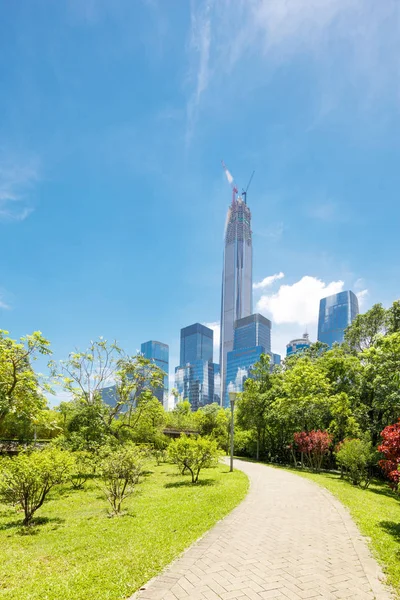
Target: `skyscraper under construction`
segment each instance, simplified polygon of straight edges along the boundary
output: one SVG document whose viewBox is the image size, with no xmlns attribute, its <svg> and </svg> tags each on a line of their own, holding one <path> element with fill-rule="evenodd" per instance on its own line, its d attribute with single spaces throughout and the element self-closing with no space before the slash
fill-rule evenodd
<svg viewBox="0 0 400 600">
<path fill-rule="evenodd" d="M 232 201 L 228 210 L 225 231 L 222 284 L 221 317 L 220 370 L 221 374 L 221 405 L 227 405 L 226 381 L 227 353 L 233 350 L 234 332 L 234 325 L 237 320 L 252 314 L 252 246 L 251 213 L 247 203 L 247 191 L 239 195 L 232 176 L 223 164 L 229 182 L 232 186 Z"/>
</svg>

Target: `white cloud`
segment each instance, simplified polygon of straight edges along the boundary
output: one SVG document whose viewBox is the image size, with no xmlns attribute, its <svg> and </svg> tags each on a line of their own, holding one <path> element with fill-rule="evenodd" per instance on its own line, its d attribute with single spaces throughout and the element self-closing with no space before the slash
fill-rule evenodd
<svg viewBox="0 0 400 600">
<path fill-rule="evenodd" d="M 284 278 L 284 274 L 285 273 L 281 272 L 280 273 L 269 276 L 268 276 L 262 280 L 263 281 L 257 283 L 253 283 L 253 289 L 265 289 L 265 288 L 270 286 L 276 281 L 280 279 Z"/>
<path fill-rule="evenodd" d="M 368 289 L 364 289 L 356 293 L 358 300 L 360 310 L 361 309 L 365 303 L 365 301 L 369 293 Z"/>
<path fill-rule="evenodd" d="M 290 323 L 306 326 L 314 323 L 318 320 L 319 300 L 326 296 L 337 293 L 343 290 L 344 281 L 334 281 L 327 284 L 315 277 L 309 276 L 305 276 L 297 282 L 292 285 L 282 285 L 279 289 L 277 293 L 270 295 L 262 295 L 257 304 L 257 310 L 263 313 L 267 313 L 272 319 L 273 323 L 279 324 Z"/>
<path fill-rule="evenodd" d="M 208 327 L 213 330 L 214 334 L 213 341 L 213 352 L 214 356 L 213 358 L 214 362 L 219 363 L 219 359 L 220 339 L 220 323 L 219 321 L 217 322 L 212 322 L 202 323 L 207 327 Z"/>
</svg>

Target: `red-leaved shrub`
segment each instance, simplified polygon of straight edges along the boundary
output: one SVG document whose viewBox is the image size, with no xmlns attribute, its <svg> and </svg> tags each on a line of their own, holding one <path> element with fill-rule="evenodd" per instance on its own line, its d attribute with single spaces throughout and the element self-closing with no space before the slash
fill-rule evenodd
<svg viewBox="0 0 400 600">
<path fill-rule="evenodd" d="M 322 462 L 324 457 L 327 453 L 332 442 L 332 437 L 328 432 L 319 430 L 313 430 L 309 432 L 298 432 L 294 434 L 294 440 L 299 452 L 303 453 L 307 458 L 309 465 L 314 471 L 319 472 L 321 468 Z"/>
<path fill-rule="evenodd" d="M 390 481 L 390 486 L 394 489 L 398 488 L 400 481 L 400 473 L 399 469 L 400 461 L 400 418 L 398 423 L 386 427 L 380 434 L 383 440 L 382 444 L 377 449 L 386 457 L 378 462 L 384 473 Z"/>
</svg>

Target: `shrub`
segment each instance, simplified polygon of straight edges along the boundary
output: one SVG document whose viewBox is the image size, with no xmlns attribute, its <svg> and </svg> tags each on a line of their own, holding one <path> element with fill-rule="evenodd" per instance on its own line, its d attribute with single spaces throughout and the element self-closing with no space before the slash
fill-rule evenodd
<svg viewBox="0 0 400 600">
<path fill-rule="evenodd" d="M 0 498 L 6 503 L 20 506 L 24 512 L 23 525 L 29 525 L 32 521 L 33 515 L 43 504 L 47 497 L 50 490 L 56 485 L 68 479 L 73 467 L 73 459 L 70 453 L 53 447 L 41 450 L 25 451 L 13 458 L 3 458 L 2 471 L 0 479 Z"/>
<path fill-rule="evenodd" d="M 107 499 L 111 506 L 112 514 L 117 515 L 121 514 L 121 507 L 124 500 L 133 493 L 135 486 L 138 482 L 140 476 L 143 472 L 145 457 L 145 453 L 138 447 L 132 444 L 127 444 L 116 449 L 106 448 L 101 452 L 98 471 L 103 481 L 103 490 Z"/>
<path fill-rule="evenodd" d="M 71 484 L 74 489 L 83 489 L 84 485 L 88 479 L 92 476 L 94 469 L 94 465 L 93 458 L 92 454 L 86 451 L 77 451 L 73 453 L 74 465 L 70 477 Z"/>
<path fill-rule="evenodd" d="M 189 471 L 192 479 L 192 483 L 197 483 L 201 469 L 211 467 L 216 465 L 221 454 L 216 441 L 204 438 L 197 438 L 197 439 L 181 436 L 180 438 L 171 442 L 168 449 L 168 455 L 171 461 L 177 465 L 181 473 Z"/>
<path fill-rule="evenodd" d="M 367 488 L 370 482 L 371 476 L 371 468 L 376 460 L 376 454 L 370 441 L 366 439 L 345 439 L 339 446 L 336 452 L 336 459 L 338 464 L 345 469 L 347 479 L 354 485 L 358 485 L 362 487 Z"/>
<path fill-rule="evenodd" d="M 324 456 L 328 453 L 332 441 L 332 437 L 328 432 L 319 430 L 313 430 L 310 432 L 299 432 L 294 434 L 294 441 L 300 453 L 303 453 L 307 459 L 310 467 L 316 472 L 320 472 Z"/>
<path fill-rule="evenodd" d="M 385 474 L 390 481 L 390 484 L 393 489 L 397 490 L 400 480 L 400 473 L 399 469 L 400 461 L 400 418 L 398 423 L 385 427 L 381 433 L 381 436 L 383 440 L 382 444 L 377 449 L 383 454 L 385 458 L 379 461 L 379 464 Z"/>
</svg>

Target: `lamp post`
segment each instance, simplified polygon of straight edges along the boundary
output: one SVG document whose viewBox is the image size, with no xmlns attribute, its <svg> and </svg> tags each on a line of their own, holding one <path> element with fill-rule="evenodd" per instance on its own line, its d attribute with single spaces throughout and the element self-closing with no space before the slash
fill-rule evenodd
<svg viewBox="0 0 400 600">
<path fill-rule="evenodd" d="M 233 465 L 234 443 L 234 408 L 237 392 L 233 391 L 229 391 L 229 396 L 231 408 L 231 414 L 230 437 L 230 472 L 234 471 L 233 470 Z"/>
</svg>

